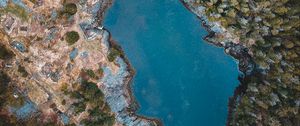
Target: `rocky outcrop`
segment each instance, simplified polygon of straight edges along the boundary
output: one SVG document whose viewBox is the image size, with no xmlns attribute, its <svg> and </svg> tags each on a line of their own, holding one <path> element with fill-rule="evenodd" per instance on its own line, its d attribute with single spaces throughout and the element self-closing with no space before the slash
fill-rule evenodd
<svg viewBox="0 0 300 126">
<path fill-rule="evenodd" d="M 137 104 L 133 95 L 131 89 L 130 85 L 134 75 L 134 71 L 126 57 L 120 46 L 119 47 L 115 41 L 114 43 L 113 36 L 110 32 L 104 29 L 102 41 L 110 48 L 109 52 L 110 51 L 115 48 L 122 53 L 116 58 L 114 62 L 119 66 L 118 70 L 114 72 L 108 67 L 103 67 L 104 72 L 104 76 L 101 80 L 101 83 L 103 83 L 103 91 L 106 96 L 106 100 L 110 106 L 112 111 L 116 114 L 116 120 L 121 124 L 128 126 L 155 126 L 162 125 L 159 120 L 140 116 L 135 113 L 137 109 Z M 104 14 L 107 8 L 111 7 L 104 4 L 98 11 L 96 20 L 101 22 L 99 23 L 94 24 L 100 25 Z M 101 2 L 104 3 L 110 3 L 108 2 Z"/>
<path fill-rule="evenodd" d="M 112 0 L 40 0 L 36 1 L 20 0 L 7 1 L 3 0 L 0 3 L 0 73 L 0 125 L 104 125 L 108 126 L 117 125 L 140 126 L 155 126 L 161 124 L 156 120 L 146 118 L 135 114 L 136 104 L 133 96 L 131 93 L 130 82 L 134 73 L 121 48 L 114 43 L 110 34 L 102 25 L 103 16 L 108 7 L 112 5 Z"/>
<path fill-rule="evenodd" d="M 119 66 L 118 70 L 114 72 L 108 67 L 103 67 L 104 72 L 104 76 L 101 80 L 101 83 L 103 83 L 103 87 L 102 89 L 104 93 L 106 96 L 106 100 L 110 106 L 112 111 L 116 114 L 116 119 L 118 123 L 123 124 L 129 126 L 154 126 L 161 125 L 159 121 L 155 119 L 152 119 L 136 115 L 135 112 L 136 111 L 135 100 L 132 94 L 130 86 L 131 82 L 131 80 L 134 76 L 134 72 L 126 58 L 123 52 L 122 54 L 115 59 L 115 63 Z M 113 44 L 117 44 L 112 41 L 112 39 L 110 34 L 108 31 L 104 31 L 103 36 L 103 40 L 108 47 L 117 46 Z"/>
</svg>

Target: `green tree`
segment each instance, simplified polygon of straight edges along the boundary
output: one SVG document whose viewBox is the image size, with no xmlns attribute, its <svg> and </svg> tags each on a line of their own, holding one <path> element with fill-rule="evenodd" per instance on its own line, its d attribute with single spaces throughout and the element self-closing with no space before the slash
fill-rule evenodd
<svg viewBox="0 0 300 126">
<path fill-rule="evenodd" d="M 18 67 L 18 72 L 21 73 L 22 77 L 27 77 L 28 76 L 28 72 L 24 69 L 26 68 L 20 65 Z"/>
<path fill-rule="evenodd" d="M 6 101 L 6 96 L 9 82 L 11 81 L 8 75 L 2 71 L 0 71 L 0 102 L 1 100 L 0 104 L 0 108 L 2 108 L 2 107 Z"/>
<path fill-rule="evenodd" d="M 116 56 L 120 56 L 121 54 L 122 53 L 118 50 L 114 48 L 111 48 L 111 49 L 107 58 L 108 58 L 109 61 L 112 62 L 118 57 Z"/>
<path fill-rule="evenodd" d="M 5 47 L 4 45 L 0 44 L 0 59 L 6 60 L 11 58 L 15 56 L 14 53 L 6 48 Z"/>
<path fill-rule="evenodd" d="M 69 4 L 65 4 L 63 8 L 63 13 L 70 15 L 73 15 L 77 13 L 77 8 L 76 4 L 72 3 L 67 3 Z"/>
<path fill-rule="evenodd" d="M 71 45 L 72 45 L 78 41 L 80 37 L 78 33 L 79 32 L 73 31 L 69 31 L 71 32 L 67 32 L 65 35 L 65 38 L 68 44 Z"/>
<path fill-rule="evenodd" d="M 75 107 L 74 110 L 76 114 L 78 114 L 84 111 L 85 111 L 86 107 L 86 106 L 87 105 L 82 102 L 77 102 L 79 103 L 75 103 L 71 104 Z"/>
<path fill-rule="evenodd" d="M 86 69 L 86 73 L 88 74 L 88 76 L 94 79 L 98 78 L 97 77 L 93 70 L 89 69 L 87 71 Z"/>
</svg>

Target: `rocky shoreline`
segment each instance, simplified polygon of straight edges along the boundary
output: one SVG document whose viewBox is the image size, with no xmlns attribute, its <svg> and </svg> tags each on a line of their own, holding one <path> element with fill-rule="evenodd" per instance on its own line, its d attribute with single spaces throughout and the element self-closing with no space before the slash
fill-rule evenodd
<svg viewBox="0 0 300 126">
<path fill-rule="evenodd" d="M 251 76 L 254 74 L 255 64 L 252 59 L 250 55 L 248 53 L 247 48 L 243 47 L 244 46 L 240 44 L 230 43 L 222 43 L 218 40 L 214 40 L 214 36 L 216 33 L 212 28 L 219 25 L 220 24 L 216 24 L 214 25 L 213 23 L 207 22 L 207 18 L 203 14 L 196 12 L 195 8 L 187 4 L 184 0 L 180 0 L 185 7 L 190 11 L 196 15 L 197 15 L 198 19 L 201 20 L 203 26 L 209 34 L 205 37 L 203 39 L 209 43 L 213 45 L 224 49 L 226 54 L 232 57 L 237 60 L 238 60 L 237 65 L 238 63 L 238 70 L 243 73 L 239 75 L 239 79 L 240 83 L 236 88 L 233 96 L 229 98 L 228 108 L 228 112 L 227 121 L 226 125 L 229 125 L 229 119 L 230 121 L 232 115 L 230 115 L 232 112 L 235 106 L 236 100 L 239 96 L 240 94 L 246 90 L 247 84 L 246 80 L 247 76 Z"/>
<path fill-rule="evenodd" d="M 201 16 L 202 14 L 196 12 L 195 8 L 193 8 L 186 3 L 185 4 L 184 0 L 180 0 L 185 7 L 193 13 L 195 13 L 197 16 L 202 22 L 203 27 L 209 32 L 209 36 L 208 34 L 204 39 L 209 43 L 214 45 L 226 49 L 225 53 L 233 57 L 239 61 L 238 63 L 239 65 L 239 70 L 245 75 L 241 75 L 240 79 L 242 80 L 247 74 L 247 76 L 251 76 L 255 65 L 248 53 L 246 48 L 239 44 L 232 43 L 228 42 L 227 43 L 221 42 L 217 40 L 213 40 L 214 34 L 215 36 L 216 31 L 212 30 L 213 27 L 219 26 L 219 24 L 215 24 L 208 22 L 205 18 L 205 16 Z M 122 52 L 121 58 L 124 60 L 127 65 L 130 75 L 127 76 L 125 81 L 128 92 L 129 97 L 130 96 L 127 100 L 132 104 L 128 109 L 127 111 L 133 115 L 139 118 L 148 120 L 152 122 L 155 122 L 156 125 L 162 125 L 161 121 L 157 119 L 141 116 L 135 114 L 135 113 L 138 108 L 139 107 L 137 103 L 134 99 L 134 97 L 131 91 L 131 82 L 134 76 L 135 72 L 133 68 L 130 64 L 124 53 L 121 48 L 116 43 L 113 39 L 111 35 L 110 36 L 110 44 L 118 47 Z M 242 84 L 238 87 L 237 88 L 234 97 L 230 99 L 232 100 L 236 99 L 239 90 L 237 89 L 240 89 L 245 86 Z M 233 108 L 229 106 L 229 111 Z M 225 32 L 224 32 L 224 34 L 229 34 Z M 228 38 L 231 39 L 235 39 L 233 38 Z"/>
<path fill-rule="evenodd" d="M 294 0 L 290 0 L 278 1 L 274 0 L 270 1 L 252 1 L 254 0 L 240 1 L 232 0 L 226 1 L 212 0 L 208 1 L 194 0 L 181 0 L 182 3 L 201 20 L 203 25 L 210 34 L 204 38 L 206 41 L 212 44 L 225 49 L 225 53 L 233 57 L 239 61 L 239 71 L 243 73 L 239 75 L 240 84 L 235 90 L 234 94 L 230 99 L 228 105 L 229 113 L 228 111 L 227 125 L 275 125 L 273 126 L 288 125 L 295 126 L 299 125 L 300 116 L 299 112 L 300 100 L 299 89 L 300 91 L 299 72 L 299 11 L 299 3 Z"/>
<path fill-rule="evenodd" d="M 11 1 L 5 0 L 0 1 L 0 41 L 0 81 L 1 91 L 0 124 L 15 125 L 19 124 L 30 125 L 48 124 L 53 125 L 103 125 L 156 126 L 163 125 L 160 120 L 137 115 L 136 111 L 139 107 L 132 92 L 131 85 L 135 72 L 120 46 L 114 41 L 112 36 L 107 29 L 103 28 L 102 22 L 106 11 L 112 4 L 114 0 L 15 0 Z M 246 0 L 242 1 L 232 0 L 180 0 L 186 8 L 196 15 L 202 21 L 202 25 L 209 33 L 204 39 L 211 44 L 224 49 L 226 54 L 230 55 L 238 61 L 240 75 L 239 76 L 240 84 L 236 89 L 228 104 L 228 114 L 227 125 L 266 125 L 279 126 L 283 125 L 294 126 L 300 125 L 300 29 L 300 3 L 296 0 Z"/>
<path fill-rule="evenodd" d="M 109 34 L 109 41 L 108 41 L 111 47 L 117 47 L 121 52 L 120 58 L 126 63 L 127 71 L 130 73 L 124 79 L 125 89 L 127 93 L 124 95 L 127 95 L 126 100 L 130 103 L 128 107 L 126 108 L 125 112 L 131 117 L 133 117 L 137 119 L 133 121 L 135 121 L 140 119 L 146 122 L 148 122 L 148 124 L 134 124 L 137 125 L 142 125 L 157 126 L 161 126 L 163 125 L 161 121 L 161 120 L 154 118 L 147 117 L 136 114 L 136 112 L 139 108 L 139 105 L 136 100 L 133 94 L 132 90 L 133 90 L 131 86 L 132 86 L 132 81 L 134 77 L 135 73 L 135 71 L 133 67 L 131 66 L 130 62 L 127 58 L 124 51 L 122 49 L 113 38 L 111 34 L 108 30 L 104 28 Z M 128 125 L 132 125 L 131 123 L 135 123 L 133 122 L 129 122 L 129 124 L 125 124 Z"/>
<path fill-rule="evenodd" d="M 125 107 L 124 110 L 118 112 L 120 113 L 116 115 L 119 116 L 119 120 L 120 122 L 125 124 L 126 125 L 148 126 L 161 126 L 163 125 L 161 121 L 161 120 L 154 118 L 147 117 L 136 114 L 136 112 L 139 107 L 139 105 L 135 99 L 134 95 L 133 95 L 131 86 L 132 84 L 132 80 L 135 74 L 135 70 L 134 69 L 131 65 L 124 52 L 122 49 L 113 38 L 113 35 L 107 29 L 103 28 L 103 30 L 108 32 L 108 38 L 109 46 L 115 48 L 121 52 L 120 57 L 125 63 L 126 65 L 126 70 L 129 74 L 125 77 L 124 78 L 123 82 L 124 86 L 124 95 L 126 100 L 128 104 L 128 106 L 122 106 Z M 104 17 L 105 13 L 113 3 L 113 0 L 109 5 L 104 8 L 106 9 L 100 9 L 98 13 L 97 20 L 98 22 L 102 22 Z M 97 24 L 100 25 L 101 23 Z M 118 119 L 118 117 L 117 116 L 117 121 Z"/>
<path fill-rule="evenodd" d="M 208 22 L 206 16 L 204 16 L 201 12 L 197 12 L 196 8 L 194 8 L 186 3 L 184 0 L 180 0 L 182 3 L 188 10 L 197 15 L 197 17 L 201 20 L 202 24 L 202 26 L 210 33 L 203 39 L 205 40 L 209 43 L 218 47 L 224 48 L 225 49 L 225 53 L 229 55 L 238 60 L 239 70 L 239 71 L 243 73 L 239 78 L 241 82 L 241 83 L 236 89 L 233 97 L 231 99 L 230 97 L 229 110 L 229 114 L 230 114 L 234 106 L 230 104 L 235 103 L 234 100 L 237 99 L 238 95 L 243 91 L 246 89 L 246 83 L 242 83 L 245 81 L 246 76 L 251 76 L 255 73 L 253 71 L 255 67 L 255 63 L 252 61 L 251 57 L 248 53 L 248 49 L 242 45 L 230 42 L 226 42 L 217 40 L 213 40 L 216 33 L 221 34 L 223 34 L 218 31 L 214 31 L 213 28 L 221 29 L 225 30 L 217 23 Z M 114 41 L 112 36 L 110 34 L 110 41 L 109 41 L 111 45 L 116 46 L 122 51 L 122 55 L 120 57 L 124 60 L 127 65 L 130 75 L 127 76 L 125 81 L 126 85 L 126 90 L 128 90 L 128 95 L 131 96 L 126 99 L 132 104 L 127 110 L 133 116 L 153 122 L 157 125 L 162 125 L 161 121 L 157 119 L 141 116 L 140 116 L 136 114 L 135 113 L 138 108 L 138 104 L 134 99 L 134 97 L 131 91 L 132 90 L 131 86 L 131 82 L 135 74 L 134 68 L 130 65 L 129 61 L 124 54 L 120 46 L 119 47 L 115 41 Z M 229 35 L 230 36 L 227 40 L 232 40 L 236 39 Z M 223 36 L 228 36 L 228 32 L 222 32 L 226 35 Z M 230 118 L 230 116 L 227 117 Z"/>
</svg>

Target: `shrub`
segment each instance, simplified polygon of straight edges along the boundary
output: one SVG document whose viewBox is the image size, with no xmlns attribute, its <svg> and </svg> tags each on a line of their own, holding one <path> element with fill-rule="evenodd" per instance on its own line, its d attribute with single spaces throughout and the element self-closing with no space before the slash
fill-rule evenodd
<svg viewBox="0 0 300 126">
<path fill-rule="evenodd" d="M 103 68 L 99 68 L 97 71 L 98 76 L 101 78 L 104 76 L 104 72 Z"/>
<path fill-rule="evenodd" d="M 77 99 L 81 99 L 83 97 L 79 92 L 75 91 L 71 92 L 69 92 L 71 98 Z"/>
<path fill-rule="evenodd" d="M 80 37 L 79 36 L 78 32 L 74 31 L 69 31 L 71 32 L 67 32 L 65 35 L 66 38 L 65 38 L 68 44 L 71 45 L 72 45 L 78 41 Z"/>
<path fill-rule="evenodd" d="M 72 3 L 67 3 L 69 4 L 65 4 L 63 9 L 63 13 L 70 15 L 72 15 L 76 14 L 77 10 L 77 8 L 76 4 Z"/>
<path fill-rule="evenodd" d="M 78 114 L 84 111 L 85 111 L 86 107 L 86 106 L 87 105 L 82 102 L 78 102 L 80 103 L 75 103 L 71 104 L 75 107 L 74 110 L 76 114 Z"/>
<path fill-rule="evenodd" d="M 13 93 L 14 89 L 12 87 L 8 87 L 10 88 L 6 95 L 7 95 L 6 98 L 7 102 L 6 104 L 12 107 L 18 108 L 22 107 L 25 103 L 25 98 L 21 93 L 17 93 L 18 97 L 16 99 L 13 94 L 15 93 Z"/>
<path fill-rule="evenodd" d="M 88 74 L 88 76 L 94 79 L 98 78 L 97 77 L 93 70 L 89 69 L 87 71 L 86 69 L 86 73 Z"/>
<path fill-rule="evenodd" d="M 66 100 L 64 98 L 61 103 L 63 105 L 67 104 L 66 103 Z"/>
<path fill-rule="evenodd" d="M 27 21 L 29 16 L 28 15 L 28 14 L 24 8 L 18 5 L 11 3 L 10 3 L 2 10 L 1 8 L 0 11 L 3 11 L 7 13 L 10 13 L 20 18 L 24 21 Z"/>
<path fill-rule="evenodd" d="M 11 80 L 9 76 L 5 73 L 1 71 L 0 72 L 0 95 L 4 94 L 7 90 L 8 85 Z"/>
<path fill-rule="evenodd" d="M 18 67 L 18 72 L 20 72 L 22 76 L 23 77 L 27 77 L 28 75 L 28 73 L 25 69 L 25 67 L 21 66 Z"/>
<path fill-rule="evenodd" d="M 81 84 L 80 92 L 83 96 L 85 101 L 88 103 L 89 103 L 94 106 L 102 106 L 104 103 L 104 95 L 102 91 L 100 90 L 96 84 L 96 83 L 85 81 L 84 80 Z"/>
<path fill-rule="evenodd" d="M 5 73 L 2 71 L 0 71 L 0 102 L 1 100 L 0 104 L 0 108 L 2 108 L 5 103 L 7 99 L 6 100 L 6 95 L 8 91 L 8 87 L 11 80 L 9 76 Z"/>
<path fill-rule="evenodd" d="M 114 48 L 113 47 L 110 51 L 110 52 L 107 58 L 108 58 L 109 61 L 112 62 L 118 57 L 116 56 L 120 56 L 121 54 L 122 53 L 118 50 Z"/>
<path fill-rule="evenodd" d="M 97 125 L 106 126 L 112 126 L 114 124 L 114 120 L 115 120 L 114 116 L 108 113 L 101 111 L 100 111 L 98 107 L 95 107 L 94 109 L 87 111 L 91 114 L 89 115 L 93 118 L 87 119 L 85 119 L 81 121 L 81 124 L 83 124 L 87 126 L 93 126 Z"/>
<path fill-rule="evenodd" d="M 37 0 L 28 0 L 34 4 L 38 3 L 37 2 Z"/>
<path fill-rule="evenodd" d="M 0 44 L 0 59 L 4 59 L 4 60 L 12 58 L 14 55 L 15 54 L 11 51 L 6 49 L 4 45 Z"/>
</svg>

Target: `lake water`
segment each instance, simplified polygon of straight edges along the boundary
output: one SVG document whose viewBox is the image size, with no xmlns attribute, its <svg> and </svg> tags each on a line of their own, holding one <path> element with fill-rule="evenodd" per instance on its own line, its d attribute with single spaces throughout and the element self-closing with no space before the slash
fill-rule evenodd
<svg viewBox="0 0 300 126">
<path fill-rule="evenodd" d="M 104 26 L 111 32 L 114 39 L 117 40 L 124 50 L 136 72 L 133 82 L 133 91 L 140 106 L 138 113 L 145 116 L 160 118 L 166 126 L 224 126 L 226 122 L 228 98 L 233 94 L 234 89 L 238 83 L 237 77 L 238 73 L 237 65 L 232 58 L 224 54 L 223 50 L 207 43 L 202 39 L 207 33 L 201 26 L 199 20 L 181 4 L 179 0 L 115 0 L 113 6 L 109 9 L 104 22 Z"/>
</svg>

